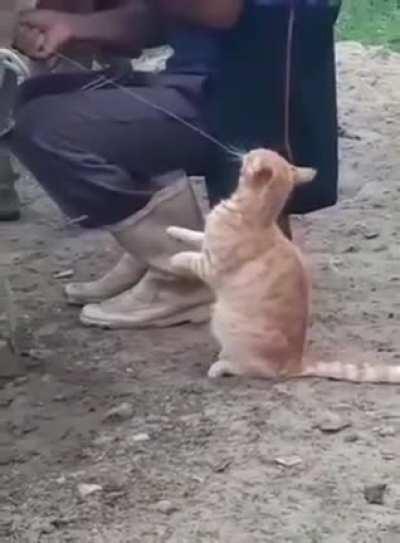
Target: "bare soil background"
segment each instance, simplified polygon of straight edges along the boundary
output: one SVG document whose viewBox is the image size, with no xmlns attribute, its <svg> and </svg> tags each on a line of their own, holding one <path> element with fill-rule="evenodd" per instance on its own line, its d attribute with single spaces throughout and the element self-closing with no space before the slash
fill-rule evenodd
<svg viewBox="0 0 400 543">
<path fill-rule="evenodd" d="M 0 380 L 0 543 L 78 543 L 396 543 L 400 541 L 400 387 L 344 384 L 314 380 L 273 383 L 231 379 L 216 383 L 206 380 L 206 370 L 217 352 L 206 327 L 185 326 L 167 330 L 110 332 L 84 328 L 79 323 L 77 310 L 66 306 L 62 294 L 63 279 L 54 278 L 55 273 L 72 269 L 76 279 L 94 277 L 110 266 L 117 256 L 114 246 L 104 233 L 86 233 L 65 225 L 59 213 L 33 180 L 27 177 L 19 185 L 24 200 L 23 221 L 0 225 L 0 272 L 10 278 L 24 330 L 23 349 L 30 352 L 28 372 L 16 378 Z M 341 134 L 341 203 L 334 208 L 296 221 L 297 238 L 311 258 L 315 287 L 314 321 L 310 335 L 312 349 L 325 358 L 368 359 L 378 364 L 400 362 L 400 243 L 400 55 L 347 42 L 338 46 L 339 95 Z M 108 410 L 118 408 L 113 417 Z"/>
</svg>

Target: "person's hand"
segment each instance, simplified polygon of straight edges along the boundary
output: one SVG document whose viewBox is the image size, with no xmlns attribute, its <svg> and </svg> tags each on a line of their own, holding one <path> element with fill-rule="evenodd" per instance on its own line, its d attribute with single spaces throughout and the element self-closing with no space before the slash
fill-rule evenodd
<svg viewBox="0 0 400 543">
<path fill-rule="evenodd" d="M 50 10 L 45 10 L 36 9 L 21 12 L 15 32 L 14 43 L 15 48 L 24 54 L 34 59 L 48 60 L 55 56 L 60 50 L 74 39 L 76 20 L 76 16 L 72 14 L 59 12 Z"/>
</svg>

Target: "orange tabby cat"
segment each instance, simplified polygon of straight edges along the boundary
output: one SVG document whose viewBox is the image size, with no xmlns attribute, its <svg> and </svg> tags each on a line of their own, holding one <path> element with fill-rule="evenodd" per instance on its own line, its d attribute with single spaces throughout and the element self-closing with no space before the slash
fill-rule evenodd
<svg viewBox="0 0 400 543">
<path fill-rule="evenodd" d="M 214 378 L 226 375 L 238 375 L 269 378 L 313 376 L 360 382 L 400 382 L 400 367 L 377 366 L 366 364 L 360 367 L 340 362 L 308 364 L 303 360 L 310 308 L 311 283 L 301 254 L 297 247 L 283 235 L 276 222 L 295 186 L 312 180 L 316 174 L 315 170 L 294 167 L 276 153 L 265 149 L 250 151 L 244 158 L 237 190 L 232 197 L 216 206 L 207 218 L 205 234 L 174 227 L 168 229 L 169 235 L 194 247 L 199 252 L 181 252 L 171 259 L 172 267 L 182 275 L 196 275 L 210 286 L 216 297 L 211 329 L 221 346 L 220 359 L 211 366 L 208 376 Z"/>
</svg>

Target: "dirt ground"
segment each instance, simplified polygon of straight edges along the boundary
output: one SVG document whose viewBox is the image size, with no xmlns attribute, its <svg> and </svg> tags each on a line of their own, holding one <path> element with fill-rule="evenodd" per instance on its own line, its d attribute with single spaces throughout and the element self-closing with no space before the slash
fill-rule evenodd
<svg viewBox="0 0 400 543">
<path fill-rule="evenodd" d="M 58 272 L 72 269 L 77 279 L 97 276 L 117 258 L 113 246 L 105 234 L 84 232 L 65 226 L 59 213 L 33 181 L 26 179 L 19 186 L 24 201 L 23 221 L 0 226 L 0 270 L 9 275 L 25 331 L 21 348 L 32 355 L 24 359 L 29 368 L 25 375 L 0 381 L 0 542 L 35 543 L 254 543 L 396 543 L 400 541 L 400 387 L 344 384 L 314 380 L 277 383 L 231 380 L 216 383 L 206 380 L 206 371 L 216 352 L 206 326 L 187 326 L 168 330 L 108 332 L 81 327 L 76 309 L 67 307 L 61 294 L 64 280 L 53 277 Z M 399 235 L 400 199 L 400 56 L 350 43 L 338 47 L 341 139 L 341 204 L 297 222 L 298 238 L 309 254 L 314 272 L 315 291 L 314 320 L 310 336 L 312 346 L 326 358 L 373 359 L 378 364 L 400 362 L 400 262 Z M 116 406 L 118 413 L 113 417 L 107 412 Z"/>
</svg>

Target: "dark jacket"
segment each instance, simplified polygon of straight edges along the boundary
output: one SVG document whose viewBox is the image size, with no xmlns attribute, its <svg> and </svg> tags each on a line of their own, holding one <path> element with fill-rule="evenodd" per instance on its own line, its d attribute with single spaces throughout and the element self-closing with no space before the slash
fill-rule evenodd
<svg viewBox="0 0 400 543">
<path fill-rule="evenodd" d="M 311 184 L 304 186 L 294 195 L 290 205 L 290 213 L 305 213 L 333 205 L 337 200 L 338 170 L 336 89 L 334 46 L 334 27 L 341 4 L 336 0 L 248 0 L 245 12 L 239 25 L 225 37 L 222 66 L 218 76 L 213 83 L 215 93 L 214 106 L 210 117 L 214 122 L 214 129 L 219 138 L 243 150 L 263 146 L 277 150 L 286 156 L 285 135 L 285 92 L 287 81 L 287 61 L 290 12 L 293 6 L 295 16 L 291 49 L 290 80 L 290 141 L 295 164 L 318 169 L 318 176 Z M 229 195 L 236 186 L 239 165 L 228 156 L 218 152 L 207 175 L 208 187 L 214 202 Z"/>
</svg>

